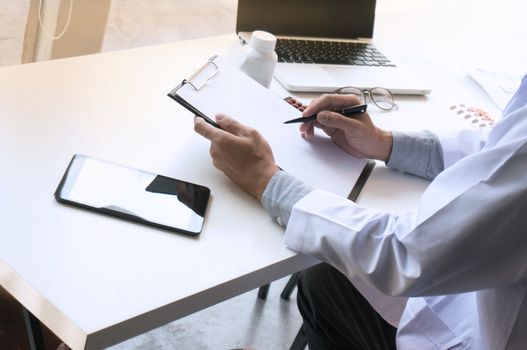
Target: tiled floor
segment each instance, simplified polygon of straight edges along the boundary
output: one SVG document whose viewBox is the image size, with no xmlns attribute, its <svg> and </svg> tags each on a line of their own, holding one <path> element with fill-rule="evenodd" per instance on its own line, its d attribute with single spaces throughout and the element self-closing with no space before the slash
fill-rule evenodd
<svg viewBox="0 0 527 350">
<path fill-rule="evenodd" d="M 2 0 L 0 3 L 0 66 L 19 64 L 21 60 L 22 46 L 29 0 Z"/>
<path fill-rule="evenodd" d="M 257 298 L 257 290 L 239 296 L 145 334 L 112 347 L 111 350 L 146 349 L 228 349 L 243 347 L 248 347 L 259 350 L 271 350 L 289 349 L 301 325 L 301 319 L 296 306 L 296 290 L 290 301 L 280 299 L 280 294 L 288 279 L 283 279 L 273 283 L 267 300 L 263 301 Z"/>
<path fill-rule="evenodd" d="M 191 1 L 185 0 L 112 0 L 109 18 L 103 47 L 103 51 L 107 51 L 168 42 L 234 32 L 237 0 L 195 0 Z"/>
<path fill-rule="evenodd" d="M 237 0 L 196 0 L 192 1 L 178 0 L 112 0 L 102 51 L 110 51 L 157 44 L 234 32 Z M 1 0 L 0 5 L 0 66 L 5 65 L 19 64 L 21 55 L 26 18 L 29 4 L 29 0 Z"/>
<path fill-rule="evenodd" d="M 295 292 L 290 301 L 281 300 L 279 295 L 287 280 L 287 278 L 273 283 L 267 301 L 257 299 L 257 290 L 242 295 L 112 347 L 114 350 L 143 349 L 227 349 L 245 346 L 257 349 L 288 349 L 300 327 L 301 319 L 296 308 Z M 162 43 L 211 35 L 234 32 L 237 0 L 113 0 L 103 47 L 103 51 L 109 51 Z M 0 5 L 0 66 L 20 63 L 22 43 L 29 0 L 1 0 Z"/>
</svg>

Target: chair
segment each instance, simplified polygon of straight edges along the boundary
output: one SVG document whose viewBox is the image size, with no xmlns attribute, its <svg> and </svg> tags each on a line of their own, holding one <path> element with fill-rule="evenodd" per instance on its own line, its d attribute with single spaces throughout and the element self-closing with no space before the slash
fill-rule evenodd
<svg viewBox="0 0 527 350">
<path fill-rule="evenodd" d="M 295 272 L 297 273 L 292 274 L 289 279 L 280 296 L 283 300 L 288 300 L 296 285 L 300 274 L 300 272 Z M 265 300 L 267 297 L 269 291 L 270 285 L 270 283 L 260 287 L 258 293 L 258 298 Z"/>
<path fill-rule="evenodd" d="M 283 300 L 288 300 L 294 289 L 300 276 L 300 272 L 295 272 L 297 273 L 292 274 L 289 279 L 280 296 Z M 303 325 L 302 325 L 293 342 L 289 350 L 304 350 L 307 345 L 307 337 L 305 333 Z M 258 293 L 258 298 L 264 300 L 266 299 L 270 288 L 270 283 L 260 287 Z"/>
<path fill-rule="evenodd" d="M 304 350 L 308 344 L 308 342 L 306 334 L 304 328 L 303 324 L 299 330 L 290 348 L 290 350 Z"/>
</svg>

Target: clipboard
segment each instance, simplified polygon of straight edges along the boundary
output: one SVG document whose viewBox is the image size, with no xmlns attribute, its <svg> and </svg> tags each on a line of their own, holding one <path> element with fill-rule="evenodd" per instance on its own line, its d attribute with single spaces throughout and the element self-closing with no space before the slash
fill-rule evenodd
<svg viewBox="0 0 527 350">
<path fill-rule="evenodd" d="M 326 190 L 346 198 L 356 199 L 375 163 L 367 160 L 353 157 L 341 149 L 325 134 L 318 133 L 309 141 L 302 138 L 296 125 L 283 125 L 283 121 L 302 116 L 299 111 L 279 96 L 262 86 L 217 55 L 212 57 L 197 70 L 168 93 L 169 96 L 194 115 L 200 116 L 210 124 L 218 127 L 214 120 L 216 114 L 221 113 L 228 115 L 242 123 L 258 130 L 271 146 L 276 163 L 293 175 L 312 187 Z"/>
<path fill-rule="evenodd" d="M 188 103 L 185 99 L 178 95 L 178 91 L 185 85 L 191 86 L 194 90 L 199 91 L 206 83 L 208 81 L 214 77 L 219 71 L 219 66 L 213 62 L 217 58 L 217 54 L 209 59 L 210 60 L 188 78 L 183 80 L 182 83 L 168 93 L 168 96 L 173 99 L 180 104 L 185 108 L 196 115 L 201 117 L 208 123 L 218 128 L 220 128 L 218 124 L 213 120 L 192 105 Z M 199 82 L 199 77 L 204 77 L 203 81 Z M 204 72 L 210 68 L 213 69 L 209 72 Z"/>
</svg>

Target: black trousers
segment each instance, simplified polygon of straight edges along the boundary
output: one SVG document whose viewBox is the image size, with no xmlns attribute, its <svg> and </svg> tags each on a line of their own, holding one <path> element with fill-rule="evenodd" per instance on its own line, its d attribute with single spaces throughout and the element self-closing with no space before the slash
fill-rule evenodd
<svg viewBox="0 0 527 350">
<path fill-rule="evenodd" d="M 395 338 L 397 329 L 385 321 L 343 274 L 328 264 L 322 263 L 302 272 L 298 282 L 298 294 L 297 298 L 298 306 L 304 322 L 304 330 L 308 338 L 309 350 L 346 349 L 368 350 L 373 349 L 396 349 Z"/>
</svg>

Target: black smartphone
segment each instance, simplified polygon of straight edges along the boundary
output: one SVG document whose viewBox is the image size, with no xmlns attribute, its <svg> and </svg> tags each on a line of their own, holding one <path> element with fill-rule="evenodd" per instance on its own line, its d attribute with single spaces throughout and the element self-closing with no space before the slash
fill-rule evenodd
<svg viewBox="0 0 527 350">
<path fill-rule="evenodd" d="M 55 197 L 59 202 L 73 205 L 130 220 L 194 236 L 201 233 L 210 196 L 210 189 L 204 186 L 124 166 L 82 155 L 76 154 L 72 159 L 55 193 Z"/>
</svg>

